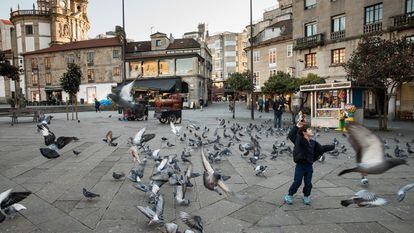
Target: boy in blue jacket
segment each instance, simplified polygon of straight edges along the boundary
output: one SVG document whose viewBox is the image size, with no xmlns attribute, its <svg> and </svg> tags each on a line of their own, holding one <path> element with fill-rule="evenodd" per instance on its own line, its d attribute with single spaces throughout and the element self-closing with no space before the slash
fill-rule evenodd
<svg viewBox="0 0 414 233">
<path fill-rule="evenodd" d="M 312 184 L 313 164 L 316 161 L 326 152 L 333 150 L 336 147 L 333 145 L 326 145 L 322 146 L 319 143 L 312 139 L 313 135 L 312 129 L 308 127 L 305 121 L 301 119 L 296 126 L 293 126 L 288 135 L 288 138 L 294 143 L 293 156 L 294 161 L 296 164 L 294 177 L 294 181 L 289 189 L 289 193 L 284 197 L 284 201 L 289 205 L 293 204 L 293 196 L 301 185 L 303 179 L 305 184 L 303 190 L 304 197 L 303 198 L 303 202 L 306 206 L 310 204 L 310 196 L 312 188 Z"/>
</svg>

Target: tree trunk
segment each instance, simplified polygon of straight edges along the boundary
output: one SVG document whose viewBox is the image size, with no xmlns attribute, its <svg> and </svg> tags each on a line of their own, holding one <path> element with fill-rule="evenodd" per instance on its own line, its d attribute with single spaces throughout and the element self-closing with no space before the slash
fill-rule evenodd
<svg viewBox="0 0 414 233">
<path fill-rule="evenodd" d="M 236 95 L 237 95 L 237 98 L 238 96 L 238 94 L 237 94 L 236 93 L 233 97 L 233 101 L 232 99 L 233 104 L 232 111 L 233 119 L 235 119 L 235 109 Z"/>
<path fill-rule="evenodd" d="M 67 96 L 66 98 L 66 108 L 67 120 L 69 120 L 69 106 L 68 108 L 69 100 Z"/>
<path fill-rule="evenodd" d="M 15 103 L 15 107 L 18 109 L 21 109 L 21 106 L 19 98 L 21 96 L 20 93 L 20 80 L 18 79 L 14 81 L 15 83 L 15 99 L 14 97 L 15 101 L 14 99 Z"/>
<path fill-rule="evenodd" d="M 386 92 L 388 91 L 385 91 L 384 104 L 383 108 L 384 110 L 383 109 L 384 114 L 383 121 L 383 126 L 382 130 L 388 130 L 388 115 L 389 99 L 390 99 Z"/>
<path fill-rule="evenodd" d="M 75 108 L 76 120 L 78 120 L 78 108 L 77 99 L 77 95 L 75 95 Z"/>
<path fill-rule="evenodd" d="M 74 100 L 74 95 L 71 95 L 71 105 L 72 115 L 71 119 L 74 120 L 74 103 L 73 98 Z"/>
</svg>

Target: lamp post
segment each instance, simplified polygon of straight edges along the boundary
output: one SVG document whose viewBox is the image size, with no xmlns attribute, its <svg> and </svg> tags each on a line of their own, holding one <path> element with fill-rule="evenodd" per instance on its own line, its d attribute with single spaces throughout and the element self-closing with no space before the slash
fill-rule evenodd
<svg viewBox="0 0 414 233">
<path fill-rule="evenodd" d="M 250 0 L 250 35 L 251 59 L 251 71 L 250 75 L 251 75 L 250 79 L 252 88 L 251 93 L 251 119 L 254 120 L 254 104 L 255 106 L 254 97 L 254 82 L 253 63 L 253 43 L 254 45 L 253 36 L 253 15 L 252 4 L 252 0 Z"/>
<path fill-rule="evenodd" d="M 126 81 L 126 63 L 125 58 L 126 40 L 125 22 L 125 13 L 124 0 L 122 0 L 122 17 L 123 25 L 122 23 L 123 30 L 122 47 L 122 51 L 123 69 L 123 73 L 122 82 L 125 83 Z"/>
</svg>

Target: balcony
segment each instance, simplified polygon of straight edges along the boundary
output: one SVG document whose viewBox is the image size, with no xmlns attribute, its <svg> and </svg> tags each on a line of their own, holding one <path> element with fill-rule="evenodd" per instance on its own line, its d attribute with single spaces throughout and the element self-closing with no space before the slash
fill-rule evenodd
<svg viewBox="0 0 414 233">
<path fill-rule="evenodd" d="M 294 49 L 297 50 L 305 49 L 315 47 L 320 46 L 324 44 L 324 35 L 322 34 L 318 34 L 310 36 L 299 38 L 295 40 L 295 44 Z"/>
<path fill-rule="evenodd" d="M 24 16 L 48 16 L 50 13 L 50 11 L 38 10 L 19 10 L 11 12 L 11 17 Z"/>
<path fill-rule="evenodd" d="M 372 33 L 381 32 L 382 30 L 382 22 L 377 22 L 373 23 L 367 24 L 363 26 L 363 32 L 364 34 L 368 34 Z"/>
<path fill-rule="evenodd" d="M 346 34 L 345 31 L 346 30 L 340 30 L 342 31 L 331 32 L 330 37 L 331 40 L 335 40 L 339 39 L 344 38 Z"/>
<path fill-rule="evenodd" d="M 391 17 L 393 20 L 393 27 L 397 29 L 410 28 L 414 27 L 414 12 L 410 12 L 412 13 L 408 13 L 401 15 L 399 15 Z"/>
</svg>

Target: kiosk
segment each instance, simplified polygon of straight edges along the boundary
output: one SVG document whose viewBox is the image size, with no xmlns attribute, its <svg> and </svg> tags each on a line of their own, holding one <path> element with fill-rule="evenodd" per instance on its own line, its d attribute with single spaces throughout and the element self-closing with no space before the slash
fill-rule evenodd
<svg viewBox="0 0 414 233">
<path fill-rule="evenodd" d="M 335 82 L 331 83 L 310 85 L 303 85 L 299 88 L 301 92 L 310 92 L 311 113 L 310 114 L 312 127 L 320 127 L 337 128 L 341 115 L 341 110 L 346 111 L 345 107 L 350 104 L 355 105 L 356 109 L 354 116 L 355 122 L 363 123 L 363 102 L 364 104 L 363 95 L 363 88 L 353 86 L 352 82 Z"/>
</svg>

